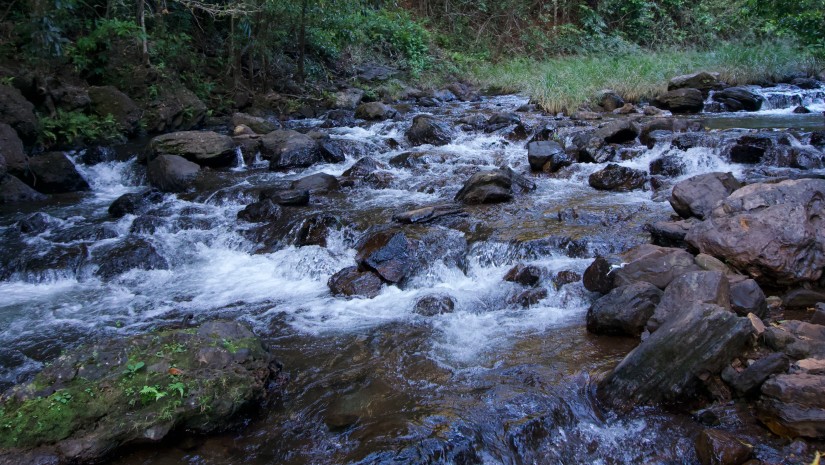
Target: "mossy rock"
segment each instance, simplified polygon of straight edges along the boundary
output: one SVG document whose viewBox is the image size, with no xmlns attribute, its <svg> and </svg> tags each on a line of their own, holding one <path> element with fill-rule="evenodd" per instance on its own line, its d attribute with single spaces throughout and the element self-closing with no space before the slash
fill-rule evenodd
<svg viewBox="0 0 825 465">
<path fill-rule="evenodd" d="M 67 463 L 96 461 L 120 446 L 133 443 L 158 441 L 174 430 L 209 433 L 230 427 L 228 420 L 241 409 L 265 396 L 267 382 L 273 374 L 277 363 L 250 330 L 238 322 L 213 321 L 194 328 L 167 330 L 84 347 L 62 356 L 36 376 L 31 383 L 15 387 L 0 398 L 0 464 L 34 462 L 48 458 L 48 462 Z"/>
</svg>

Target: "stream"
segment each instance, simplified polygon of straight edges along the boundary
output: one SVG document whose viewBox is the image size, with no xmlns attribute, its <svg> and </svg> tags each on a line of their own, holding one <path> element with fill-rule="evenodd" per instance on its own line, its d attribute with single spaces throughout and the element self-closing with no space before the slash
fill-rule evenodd
<svg viewBox="0 0 825 465">
<path fill-rule="evenodd" d="M 29 205 L 0 206 L 0 391 L 25 381 L 63 351 L 96 340 L 122 337 L 189 320 L 234 319 L 250 324 L 285 368 L 284 394 L 264 407 L 245 414 L 242 424 L 222 434 L 206 437 L 179 436 L 158 445 L 129 448 L 112 459 L 114 464 L 263 464 L 386 463 L 525 464 L 529 463 L 654 464 L 696 464 L 692 441 L 702 425 L 687 415 L 646 408 L 621 417 L 601 409 L 591 395 L 592 381 L 613 367 L 639 342 L 633 339 L 589 335 L 583 322 L 594 295 L 578 282 L 557 286 L 552 279 L 563 270 L 581 274 L 596 255 L 617 253 L 650 240 L 644 224 L 669 218 L 674 213 L 666 200 L 669 188 L 622 193 L 598 191 L 588 186 L 587 177 L 604 165 L 577 163 L 560 176 L 530 175 L 524 141 L 509 141 L 506 131 L 456 130 L 457 137 L 448 146 L 405 147 L 404 133 L 415 113 L 430 112 L 450 122 L 465 115 L 511 112 L 528 102 L 523 96 L 496 96 L 477 102 L 453 102 L 437 108 L 415 108 L 399 120 L 325 130 L 334 138 L 371 142 L 377 150 L 369 155 L 388 166 L 388 186 L 361 185 L 319 197 L 292 216 L 283 236 L 273 239 L 236 216 L 263 188 L 321 172 L 340 177 L 357 159 L 287 172 L 271 172 L 263 162 L 242 163 L 230 170 L 209 172 L 193 194 L 167 195 L 145 215 L 112 219 L 106 209 L 119 196 L 147 188 L 145 168 L 135 160 L 146 140 L 112 149 L 109 161 L 89 166 L 80 151 L 70 156 L 93 190 Z M 429 226 L 447 244 L 466 244 L 466 248 L 436 254 L 401 287 L 385 285 L 374 299 L 335 297 L 326 285 L 331 274 L 354 264 L 356 240 L 371 226 L 391 223 L 394 214 L 423 206 L 449 203 L 472 172 L 506 165 L 534 181 L 538 188 L 505 204 L 470 206 L 449 224 Z M 767 102 L 760 112 L 704 114 L 688 117 L 710 130 L 782 128 L 792 133 L 825 129 L 825 91 L 802 91 L 788 86 L 761 90 Z M 687 166 L 685 174 L 668 180 L 668 185 L 705 172 L 731 171 L 739 180 L 771 175 L 758 167 L 728 162 L 721 148 L 695 147 L 682 152 L 666 142 L 636 152 L 618 164 L 647 171 L 650 162 L 667 153 L 680 155 Z M 168 269 L 130 269 L 104 280 L 95 273 L 113 246 L 133 240 L 149 241 L 168 263 Z M 515 300 L 522 287 L 501 278 L 519 263 L 539 266 L 547 296 L 526 309 Z M 292 239 L 308 218 L 332 217 L 325 246 L 300 244 Z M 417 300 L 432 294 L 451 296 L 455 311 L 427 317 L 413 312 Z M 763 458 L 781 454 L 781 442 L 759 443 L 761 431 L 744 431 Z M 519 113 L 522 121 L 536 127 L 554 119 L 537 113 Z M 305 131 L 322 126 L 323 119 L 289 121 L 288 125 Z M 38 211 L 40 228 L 21 233 L 19 223 Z M 391 160 L 406 152 L 417 154 L 411 167 Z M 791 113 L 799 103 L 814 111 L 806 116 Z"/>
</svg>

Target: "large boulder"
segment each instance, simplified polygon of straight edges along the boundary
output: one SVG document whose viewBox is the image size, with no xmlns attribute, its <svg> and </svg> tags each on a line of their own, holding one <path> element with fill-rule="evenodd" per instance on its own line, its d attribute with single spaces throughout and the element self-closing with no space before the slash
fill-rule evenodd
<svg viewBox="0 0 825 465">
<path fill-rule="evenodd" d="M 760 318 L 766 318 L 768 315 L 768 309 L 766 296 L 756 281 L 752 279 L 746 279 L 730 284 L 730 302 L 732 310 L 741 316 L 747 316 L 748 313 L 752 313 Z"/>
<path fill-rule="evenodd" d="M 237 159 L 235 144 L 232 138 L 228 136 L 209 131 L 182 131 L 154 137 L 149 145 L 155 155 L 177 155 L 202 166 L 213 167 L 224 167 L 233 165 Z"/>
<path fill-rule="evenodd" d="M 775 184 L 752 184 L 737 190 L 717 206 L 710 218 L 693 227 L 686 237 L 686 241 L 701 252 L 722 259 L 728 264 L 749 274 L 754 279 L 775 285 L 817 281 L 821 277 L 825 260 L 825 229 L 823 225 L 823 203 L 825 199 L 825 180 L 817 179 L 785 180 Z"/>
<path fill-rule="evenodd" d="M 261 156 L 270 161 L 269 169 L 274 170 L 285 170 L 296 168 L 308 167 L 320 161 L 321 155 L 317 141 L 310 136 L 291 130 L 276 130 L 262 137 L 261 142 Z"/>
<path fill-rule="evenodd" d="M 360 119 L 369 120 L 383 120 L 395 117 L 398 113 L 395 109 L 381 102 L 371 102 L 358 105 L 355 112 L 355 117 Z"/>
<path fill-rule="evenodd" d="M 29 159 L 27 169 L 19 175 L 20 179 L 39 192 L 50 194 L 84 191 L 89 190 L 90 186 L 77 170 L 75 166 L 63 152 L 48 152 Z"/>
<path fill-rule="evenodd" d="M 0 85 L 0 123 L 5 123 L 12 127 L 23 141 L 27 143 L 32 143 L 37 139 L 38 135 L 39 126 L 37 118 L 34 112 L 34 105 L 25 99 L 18 89 L 5 85 Z"/>
<path fill-rule="evenodd" d="M 726 367 L 721 374 L 721 378 L 740 395 L 749 395 L 758 391 L 761 386 L 770 376 L 787 372 L 790 366 L 790 360 L 785 354 L 779 353 L 771 353 L 765 357 L 754 362 L 739 372 L 732 367 Z"/>
<path fill-rule="evenodd" d="M 161 155 L 149 162 L 147 169 L 147 174 L 150 184 L 164 192 L 179 192 L 184 191 L 192 186 L 199 172 L 200 168 L 198 164 L 189 161 L 177 155 Z"/>
<path fill-rule="evenodd" d="M 106 245 L 94 250 L 93 257 L 98 266 L 94 274 L 107 281 L 118 275 L 133 269 L 148 270 L 164 270 L 169 268 L 169 264 L 152 243 L 144 239 L 136 237 L 130 237 L 123 241 Z"/>
<path fill-rule="evenodd" d="M 514 194 L 534 190 L 537 186 L 529 180 L 507 168 L 488 171 L 481 171 L 470 177 L 456 195 L 455 200 L 468 204 L 480 204 L 505 202 L 511 200 Z"/>
<path fill-rule="evenodd" d="M 370 154 L 379 151 L 378 147 L 368 142 L 345 139 L 328 138 L 324 138 L 319 141 L 319 148 L 322 158 L 329 163 L 340 163 L 346 161 L 347 158 L 357 159 L 365 157 Z"/>
<path fill-rule="evenodd" d="M 622 360 L 617 367 L 598 383 L 597 393 L 600 399 L 608 405 L 621 410 L 629 410 L 636 406 L 663 403 L 674 403 L 691 400 L 700 394 L 701 381 L 699 377 L 705 373 L 718 374 L 735 357 L 740 355 L 753 334 L 753 327 L 747 318 L 738 317 L 727 309 L 711 304 L 691 303 L 677 316 L 668 321 Z"/>
<path fill-rule="evenodd" d="M 646 282 L 640 282 L 616 288 L 595 302 L 588 310 L 586 318 L 587 330 L 595 334 L 603 334 L 624 335 L 638 337 L 644 330 L 645 324 L 652 315 L 662 296 L 662 292 L 658 287 Z"/>
<path fill-rule="evenodd" d="M 306 191 L 312 194 L 320 194 L 339 191 L 341 187 L 336 177 L 326 173 L 321 172 L 293 181 L 290 186 L 290 189 L 298 191 Z"/>
<path fill-rule="evenodd" d="M 695 217 L 701 219 L 709 217 L 715 206 L 743 185 L 730 173 L 713 172 L 695 176 L 676 184 L 673 189 L 669 200 L 672 207 L 683 218 Z"/>
<path fill-rule="evenodd" d="M 407 130 L 405 134 L 410 143 L 414 145 L 430 144 L 438 146 L 450 143 L 453 137 L 453 133 L 450 127 L 445 123 L 429 115 L 417 115 L 413 120 L 411 127 Z"/>
<path fill-rule="evenodd" d="M 582 277 L 583 286 L 589 291 L 606 294 L 614 288 L 613 281 L 613 276 L 610 274 L 612 270 L 611 264 L 604 257 L 598 256 L 594 260 L 586 269 Z"/>
<path fill-rule="evenodd" d="M 15 130 L 9 125 L 4 123 L 0 123 L 0 156 L 4 160 L 2 162 L 4 173 L 9 172 L 15 174 L 22 174 L 28 166 L 28 158 L 25 153 L 23 143 L 18 136 Z"/>
<path fill-rule="evenodd" d="M 825 375 L 800 374 L 781 374 L 766 381 L 761 388 L 762 395 L 757 405 L 757 417 L 773 432 L 784 437 L 805 437 L 821 440 L 825 438 Z"/>
<path fill-rule="evenodd" d="M 709 73 L 704 71 L 691 74 L 677 76 L 670 79 L 668 83 L 668 91 L 685 88 L 698 89 L 705 95 L 707 95 L 711 89 L 712 90 L 716 88 L 720 85 L 718 73 Z"/>
<path fill-rule="evenodd" d="M 647 323 L 646 327 L 650 332 L 654 332 L 671 319 L 676 317 L 685 310 L 687 305 L 694 302 L 713 304 L 726 309 L 730 309 L 730 288 L 728 278 L 720 271 L 696 271 L 686 273 L 676 278 L 667 286 L 655 311 Z"/>
<path fill-rule="evenodd" d="M 735 163 L 752 164 L 763 163 L 781 166 L 789 166 L 792 161 L 792 156 L 795 151 L 793 138 L 787 133 L 769 131 L 771 132 L 759 132 L 747 134 L 739 138 L 729 150 L 730 160 Z"/>
<path fill-rule="evenodd" d="M 128 214 L 135 215 L 139 215 L 144 213 L 153 205 L 159 203 L 163 200 L 163 195 L 158 190 L 150 189 L 142 192 L 130 193 L 125 194 L 119 197 L 109 206 L 108 211 L 113 218 L 120 218 Z"/>
<path fill-rule="evenodd" d="M 553 141 L 535 141 L 528 143 L 527 147 L 528 153 L 528 161 L 532 171 L 543 171 L 549 173 L 553 173 L 564 167 L 572 165 L 576 161 L 574 157 L 566 152 L 563 146 L 557 142 Z"/>
<path fill-rule="evenodd" d="M 753 446 L 747 443 L 730 433 L 720 430 L 705 429 L 701 431 L 695 442 L 695 450 L 698 458 L 701 465 L 744 465 L 753 453 Z"/>
<path fill-rule="evenodd" d="M 356 246 L 356 261 L 361 269 L 373 270 L 384 280 L 391 283 L 398 283 L 410 275 L 413 269 L 413 245 L 404 232 L 398 229 L 384 229 L 365 235 Z"/>
<path fill-rule="evenodd" d="M 603 89 L 596 94 L 595 99 L 596 102 L 604 111 L 611 112 L 624 106 L 625 102 L 619 94 L 613 90 L 609 89 Z"/>
<path fill-rule="evenodd" d="M 257 134 L 267 134 L 280 128 L 279 125 L 272 122 L 264 118 L 258 117 L 244 113 L 237 112 L 232 115 L 231 122 L 233 128 L 243 124 Z"/>
<path fill-rule="evenodd" d="M 731 87 L 714 93 L 712 97 L 714 101 L 722 103 L 727 111 L 758 111 L 764 102 L 764 98 L 748 89 L 743 87 Z"/>
<path fill-rule="evenodd" d="M 614 164 L 610 164 L 602 170 L 593 173 L 589 176 L 588 181 L 589 185 L 598 190 L 604 190 L 624 192 L 643 188 L 647 181 L 647 174 L 643 171 Z"/>
<path fill-rule="evenodd" d="M 695 263 L 693 256 L 689 253 L 681 249 L 661 247 L 650 244 L 643 244 L 622 254 L 622 258 L 625 264 L 621 267 L 614 270 L 609 274 L 613 277 L 612 286 L 621 286 L 642 281 L 650 283 L 663 290 L 675 279 L 689 272 L 702 270 Z"/>
<path fill-rule="evenodd" d="M 380 292 L 383 283 L 380 277 L 374 271 L 359 271 L 358 267 L 353 266 L 343 269 L 329 278 L 327 283 L 330 290 L 334 295 L 355 296 L 370 298 L 377 296 Z"/>
<path fill-rule="evenodd" d="M 100 463 L 119 448 L 147 442 L 159 442 L 174 432 L 187 431 L 197 434 L 216 432 L 236 425 L 230 418 L 266 396 L 268 380 L 276 373 L 277 363 L 257 337 L 244 324 L 234 321 L 212 321 L 197 327 L 153 331 L 144 335 L 116 338 L 105 338 L 96 344 L 79 348 L 61 356 L 48 365 L 28 384 L 17 386 L 0 399 L 0 417 L 4 430 L 0 437 L 0 463 Z"/>
<path fill-rule="evenodd" d="M 97 115 L 105 117 L 111 115 L 120 128 L 127 134 L 132 135 L 136 133 L 140 128 L 139 124 L 143 113 L 141 109 L 125 94 L 113 86 L 93 86 L 88 89 L 88 94 L 91 101 L 91 108 Z"/>
<path fill-rule="evenodd" d="M 206 116 L 207 109 L 205 104 L 191 91 L 181 86 L 165 86 L 160 86 L 158 98 L 153 101 L 144 111 L 143 118 L 147 131 L 155 133 L 193 129 L 202 123 Z"/>
<path fill-rule="evenodd" d="M 36 191 L 13 175 L 8 174 L 0 178 L 0 204 L 7 204 L 21 202 L 43 200 L 46 196 Z"/>
<path fill-rule="evenodd" d="M 674 113 L 700 113 L 704 107 L 704 96 L 700 90 L 693 88 L 682 88 L 673 90 L 659 96 L 651 103 L 655 106 L 662 109 L 669 110 Z"/>
</svg>

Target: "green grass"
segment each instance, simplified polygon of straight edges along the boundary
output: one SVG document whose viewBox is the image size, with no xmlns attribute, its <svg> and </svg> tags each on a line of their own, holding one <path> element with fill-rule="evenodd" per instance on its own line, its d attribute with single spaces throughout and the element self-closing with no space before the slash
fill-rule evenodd
<svg viewBox="0 0 825 465">
<path fill-rule="evenodd" d="M 770 43 L 755 45 L 744 45 L 727 43 L 709 51 L 687 50 L 653 51 L 616 55 L 558 57 L 540 61 L 521 58 L 495 64 L 477 62 L 467 65 L 467 72 L 473 82 L 482 87 L 527 94 L 546 111 L 572 113 L 589 102 L 599 90 L 609 88 L 618 92 L 626 101 L 637 102 L 651 98 L 666 90 L 667 82 L 671 77 L 700 71 L 719 72 L 722 80 L 732 85 L 742 85 L 766 79 L 771 80 L 793 72 L 822 70 L 822 64 L 803 51 L 787 43 Z"/>
</svg>

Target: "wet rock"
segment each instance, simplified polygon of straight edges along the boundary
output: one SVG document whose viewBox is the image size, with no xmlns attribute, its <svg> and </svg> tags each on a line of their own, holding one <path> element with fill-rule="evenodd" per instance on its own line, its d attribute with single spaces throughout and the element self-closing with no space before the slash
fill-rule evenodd
<svg viewBox="0 0 825 465">
<path fill-rule="evenodd" d="M 411 127 L 407 130 L 405 134 L 410 143 L 414 145 L 430 144 L 438 146 L 447 144 L 451 142 L 453 137 L 452 129 L 445 123 L 429 115 L 417 115 L 413 120 Z"/>
<path fill-rule="evenodd" d="M 705 95 L 720 85 L 718 73 L 710 73 L 702 71 L 702 72 L 678 76 L 670 79 L 668 83 L 668 90 L 684 89 L 687 88 L 700 90 Z"/>
<path fill-rule="evenodd" d="M 251 222 L 267 222 L 276 220 L 281 217 L 282 211 L 278 204 L 269 199 L 264 199 L 248 205 L 238 213 L 237 218 L 244 221 Z"/>
<path fill-rule="evenodd" d="M 32 201 L 37 201 L 46 199 L 45 195 L 38 192 L 33 189 L 13 175 L 8 174 L 0 178 L 0 204 L 7 204 Z"/>
<path fill-rule="evenodd" d="M 757 404 L 757 417 L 774 433 L 784 437 L 801 437 L 820 439 L 825 438 L 825 398 L 822 394 L 825 390 L 825 376 L 821 375 L 799 374 L 780 374 L 766 381 L 761 388 L 762 395 Z"/>
<path fill-rule="evenodd" d="M 816 358 L 825 358 L 825 326 L 794 320 L 787 320 L 767 327 L 763 335 L 764 342 L 767 346 L 775 351 L 782 352 L 795 359 Z"/>
<path fill-rule="evenodd" d="M 118 275 L 133 269 L 148 270 L 162 270 L 169 269 L 169 265 L 166 259 L 161 255 L 153 244 L 144 239 L 132 237 L 114 244 L 102 246 L 94 250 L 93 259 L 99 265 L 94 274 L 105 280 L 109 280 Z"/>
<path fill-rule="evenodd" d="M 327 247 L 328 238 L 332 229 L 341 229 L 341 220 L 332 215 L 326 215 L 322 214 L 313 216 L 301 220 L 293 230 L 294 234 L 292 240 L 293 245 L 298 247 L 311 246 Z"/>
<path fill-rule="evenodd" d="M 159 86 L 159 93 L 158 98 L 151 102 L 145 109 L 142 120 L 145 124 L 147 131 L 156 133 L 172 131 L 181 131 L 190 130 L 200 125 L 205 119 L 207 110 L 206 106 L 194 93 L 182 86 Z"/>
<path fill-rule="evenodd" d="M 357 296 L 369 298 L 373 298 L 379 294 L 383 283 L 380 277 L 375 273 L 371 271 L 360 271 L 354 266 L 343 269 L 328 279 L 328 286 L 334 295 Z"/>
<path fill-rule="evenodd" d="M 791 81 L 791 84 L 800 88 L 801 89 L 811 90 L 812 89 L 818 89 L 820 86 L 820 82 L 815 79 L 809 78 L 799 77 L 801 78 L 796 78 Z"/>
<path fill-rule="evenodd" d="M 308 191 L 310 194 L 335 192 L 339 191 L 341 187 L 336 177 L 323 172 L 321 173 L 317 173 L 294 181 L 291 185 L 291 189 L 299 191 Z"/>
<path fill-rule="evenodd" d="M 459 206 L 447 204 L 420 208 L 396 214 L 393 216 L 393 220 L 402 224 L 410 224 L 425 223 L 437 220 L 437 219 L 449 216 L 463 214 L 463 209 Z"/>
<path fill-rule="evenodd" d="M 598 397 L 607 404 L 624 412 L 638 405 L 684 402 L 699 396 L 701 382 L 698 376 L 703 373 L 717 374 L 735 357 L 741 354 L 753 331 L 751 324 L 747 318 L 738 317 L 727 309 L 714 305 L 694 302 L 687 306 L 680 314 L 669 320 L 635 349 L 603 380 L 598 385 Z"/>
<path fill-rule="evenodd" d="M 652 333 L 656 331 L 669 320 L 675 318 L 685 309 L 686 305 L 694 302 L 712 304 L 730 310 L 730 287 L 728 279 L 721 271 L 696 271 L 686 273 L 675 278 L 666 288 L 654 313 L 647 322 L 646 328 Z"/>
<path fill-rule="evenodd" d="M 236 127 L 240 125 L 243 125 L 251 129 L 254 133 L 264 135 L 276 130 L 279 129 L 279 125 L 268 120 L 267 119 L 254 116 L 244 113 L 234 113 L 231 118 L 231 123 L 232 127 Z"/>
<path fill-rule="evenodd" d="M 760 132 L 746 135 L 739 138 L 731 149 L 729 155 L 732 162 L 736 163 L 753 164 L 765 161 L 775 160 L 780 152 L 783 154 L 789 149 L 792 143 L 790 138 L 787 134 L 768 132 Z"/>
<path fill-rule="evenodd" d="M 397 115 L 397 111 L 391 107 L 380 102 L 361 103 L 356 109 L 355 114 L 356 118 L 367 120 L 383 120 L 392 118 Z"/>
<path fill-rule="evenodd" d="M 772 353 L 767 356 L 754 362 L 742 371 L 738 372 L 731 367 L 725 368 L 722 372 L 722 379 L 740 395 L 749 395 L 757 392 L 761 386 L 770 376 L 787 372 L 790 366 L 790 360 L 785 354 L 777 353 Z"/>
<path fill-rule="evenodd" d="M 540 281 L 542 274 L 541 269 L 533 265 L 518 264 L 507 272 L 502 280 L 509 282 L 514 282 L 526 286 L 536 286 Z"/>
<path fill-rule="evenodd" d="M 511 126 L 521 124 L 521 119 L 517 114 L 508 112 L 500 112 L 494 114 L 486 121 L 485 128 L 486 132 L 492 132 Z"/>
<path fill-rule="evenodd" d="M 804 106 L 800 105 L 799 105 L 794 108 L 793 113 L 796 114 L 807 114 L 811 113 L 811 110 Z"/>
<path fill-rule="evenodd" d="M 33 449 L 42 457 L 51 457 L 46 463 L 100 463 L 119 448 L 141 443 L 160 441 L 172 431 L 189 431 L 196 434 L 210 433 L 235 426 L 230 420 L 236 413 L 265 397 L 268 380 L 275 374 L 277 363 L 251 331 L 240 323 L 232 321 L 213 321 L 194 328 L 154 331 L 145 335 L 122 338 L 109 338 L 98 344 L 79 348 L 61 356 L 37 375 L 31 384 L 17 386 L 3 401 L 3 425 L 10 425 L 0 439 L 0 463 L 13 463 Z M 178 368 L 180 375 L 170 375 L 167 370 L 154 371 L 147 368 L 159 362 Z M 153 386 L 157 392 L 139 392 Z M 181 351 L 170 351 L 167 347 L 182 347 Z M 45 413 L 39 415 L 27 415 L 32 410 Z"/>
<path fill-rule="evenodd" d="M 130 234 L 145 235 L 154 235 L 168 224 L 167 220 L 165 218 L 152 214 L 144 214 L 134 219 L 130 227 L 129 232 Z"/>
<path fill-rule="evenodd" d="M 537 304 L 548 296 L 548 291 L 544 288 L 532 288 L 524 291 L 511 298 L 510 303 L 517 304 L 524 308 L 528 308 Z"/>
<path fill-rule="evenodd" d="M 764 101 L 763 97 L 743 87 L 731 87 L 713 94 L 713 100 L 722 103 L 728 111 L 758 111 L 761 107 Z"/>
<path fill-rule="evenodd" d="M 692 254 L 680 249 L 660 247 L 650 244 L 645 244 L 629 250 L 622 255 L 625 265 L 612 271 L 613 285 L 617 287 L 642 281 L 648 282 L 663 290 L 675 279 L 687 273 L 702 270 L 695 264 Z"/>
<path fill-rule="evenodd" d="M 715 206 L 743 185 L 735 179 L 731 173 L 714 172 L 695 176 L 680 182 L 675 185 L 669 200 L 675 212 L 684 218 L 695 217 L 701 219 L 708 219 Z"/>
<path fill-rule="evenodd" d="M 595 334 L 601 334 L 624 335 L 636 337 L 640 336 L 645 328 L 645 324 L 653 314 L 662 296 L 662 291 L 652 284 L 645 282 L 639 282 L 633 284 L 617 287 L 595 302 L 588 310 L 586 320 L 588 331 Z"/>
<path fill-rule="evenodd" d="M 822 228 L 822 210 L 825 197 L 825 180 L 810 179 L 784 181 L 776 184 L 751 184 L 735 191 L 714 210 L 711 218 L 695 226 L 686 236 L 686 240 L 699 251 L 719 258 L 737 269 L 745 271 L 757 281 L 763 280 L 772 284 L 789 284 L 798 282 L 819 280 L 825 265 L 825 235 Z"/>
<path fill-rule="evenodd" d="M 88 89 L 88 95 L 91 101 L 91 108 L 93 112 L 100 116 L 105 117 L 110 114 L 121 129 L 128 135 L 133 135 L 139 131 L 140 127 L 140 122 L 143 112 L 129 97 L 114 86 L 93 86 Z"/>
<path fill-rule="evenodd" d="M 14 129 L 20 138 L 27 143 L 33 143 L 37 139 L 39 128 L 38 120 L 34 113 L 34 105 L 26 100 L 17 88 L 6 85 L 0 85 L 0 122 L 8 125 Z"/>
<path fill-rule="evenodd" d="M 443 153 L 426 151 L 428 152 L 405 152 L 394 157 L 389 160 L 389 164 L 394 167 L 401 168 L 408 168 L 415 169 L 421 167 L 427 167 L 433 164 L 437 164 L 444 163 L 450 160 L 451 155 Z"/>
<path fill-rule="evenodd" d="M 604 258 L 599 256 L 595 258 L 593 262 L 588 266 L 583 275 L 582 279 L 584 288 L 592 292 L 597 292 L 603 294 L 610 292 L 614 287 L 613 282 L 613 278 L 610 274 L 612 268 L 609 262 Z"/>
<path fill-rule="evenodd" d="M 413 311 L 417 314 L 429 317 L 447 313 L 453 313 L 456 304 L 450 296 L 438 294 L 433 295 L 428 295 L 421 298 L 416 302 Z"/>
<path fill-rule="evenodd" d="M 562 168 L 572 165 L 576 161 L 574 157 L 566 153 L 563 147 L 558 143 L 554 141 L 537 141 L 528 143 L 528 161 L 533 171 L 542 171 L 550 173 L 556 172 Z"/>
<path fill-rule="evenodd" d="M 81 152 L 81 155 L 80 159 L 83 164 L 90 165 L 95 165 L 106 162 L 118 160 L 118 155 L 119 155 L 115 149 L 111 147 L 97 146 L 93 146 L 87 148 Z"/>
<path fill-rule="evenodd" d="M 706 429 L 700 432 L 695 442 L 695 450 L 700 463 L 703 465 L 741 465 L 751 457 L 753 450 L 753 446 L 744 442 L 732 434 L 724 431 L 718 430 Z"/>
<path fill-rule="evenodd" d="M 644 229 L 650 233 L 653 244 L 664 247 L 687 248 L 687 244 L 685 238 L 688 232 L 696 222 L 695 220 L 683 220 L 679 221 L 665 221 L 647 224 Z"/>
<path fill-rule="evenodd" d="M 15 175 L 22 175 L 25 171 L 28 165 L 28 158 L 25 153 L 23 143 L 18 136 L 15 130 L 10 126 L 0 122 L 0 178 L 8 172 Z"/>
<path fill-rule="evenodd" d="M 478 204 L 506 202 L 512 199 L 513 195 L 512 188 L 512 178 L 506 170 L 494 170 L 481 172 L 474 174 L 464 185 L 455 196 L 455 200 L 468 204 Z"/>
<path fill-rule="evenodd" d="M 128 214 L 135 215 L 139 215 L 146 212 L 152 205 L 159 203 L 163 200 L 163 194 L 158 191 L 153 189 L 149 189 L 142 192 L 125 194 L 119 197 L 108 207 L 108 214 L 114 218 L 120 218 Z"/>
<path fill-rule="evenodd" d="M 27 168 L 19 177 L 24 182 L 36 190 L 46 194 L 55 194 L 90 190 L 90 186 L 77 170 L 69 158 L 63 152 L 48 152 L 29 159 Z"/>
<path fill-rule="evenodd" d="M 680 157 L 670 155 L 666 155 L 650 162 L 649 167 L 649 171 L 651 175 L 658 175 L 670 177 L 677 177 L 685 174 L 687 167 Z"/>
<path fill-rule="evenodd" d="M 354 110 L 361 102 L 364 96 L 364 90 L 353 88 L 348 88 L 343 90 L 336 92 L 334 96 L 334 102 L 333 104 L 334 108 Z"/>
<path fill-rule="evenodd" d="M 199 165 L 189 161 L 182 157 L 175 155 L 161 155 L 149 162 L 147 169 L 147 174 L 150 184 L 164 192 L 181 192 L 190 188 L 193 184 L 200 170 Z"/>
<path fill-rule="evenodd" d="M 356 261 L 361 268 L 373 270 L 383 279 L 391 283 L 398 283 L 408 276 L 412 271 L 413 265 L 412 244 L 403 231 L 396 229 L 384 229 L 365 235 L 356 246 Z"/>
<path fill-rule="evenodd" d="M 309 204 L 310 195 L 309 191 L 303 190 L 283 189 L 262 190 L 260 198 L 262 200 L 270 200 L 275 203 L 284 206 L 305 206 Z"/>
<path fill-rule="evenodd" d="M 622 107 L 626 104 L 620 95 L 611 89 L 605 89 L 598 92 L 596 96 L 596 103 L 605 111 L 610 112 Z"/>
<path fill-rule="evenodd" d="M 669 110 L 674 113 L 697 113 L 701 112 L 704 106 L 704 97 L 700 90 L 692 88 L 679 88 L 681 89 L 672 90 L 664 94 L 659 96 L 653 101 L 653 105 L 661 109 Z"/>
<path fill-rule="evenodd" d="M 590 175 L 588 179 L 589 186 L 599 190 L 606 190 L 622 192 L 643 188 L 647 181 L 647 174 L 643 171 L 630 168 L 611 163 L 607 167 Z"/>
<path fill-rule="evenodd" d="M 205 131 L 182 131 L 158 136 L 152 139 L 150 146 L 155 155 L 176 155 L 202 166 L 215 167 L 223 167 L 235 165 L 237 157 L 234 142 L 231 137 L 213 132 Z"/>
<path fill-rule="evenodd" d="M 379 148 L 369 143 L 344 139 L 324 138 L 319 143 L 319 148 L 322 158 L 329 163 L 342 163 L 348 158 L 364 158 L 370 153 L 378 151 Z"/>
<path fill-rule="evenodd" d="M 343 172 L 342 176 L 347 177 L 363 178 L 370 174 L 386 167 L 384 164 L 379 162 L 371 157 L 364 157 L 359 160 L 350 168 Z"/>
<path fill-rule="evenodd" d="M 17 223 L 17 227 L 21 233 L 29 235 L 38 235 L 47 231 L 51 227 L 59 223 L 59 220 L 43 212 L 39 212 L 28 216 Z"/>
<path fill-rule="evenodd" d="M 730 301 L 731 307 L 739 316 L 747 316 L 748 313 L 752 313 L 760 318 L 765 319 L 768 315 L 768 310 L 767 301 L 764 293 L 755 280 L 747 279 L 730 285 Z"/>
<path fill-rule="evenodd" d="M 291 130 L 276 130 L 261 137 L 261 156 L 270 161 L 269 170 L 286 170 L 294 168 L 302 168 L 311 166 L 321 160 L 321 153 L 317 141 L 310 136 Z"/>
<path fill-rule="evenodd" d="M 565 270 L 559 272 L 552 277 L 551 280 L 557 290 L 565 285 L 574 283 L 578 282 L 582 280 L 582 276 L 575 272 L 569 270 Z"/>
</svg>

